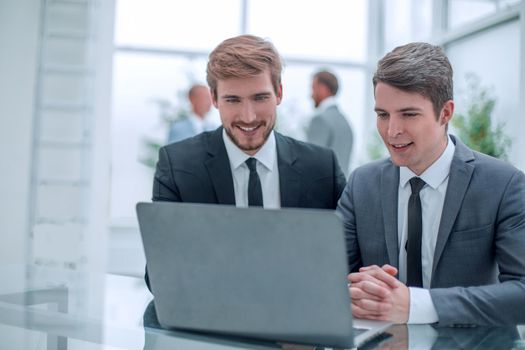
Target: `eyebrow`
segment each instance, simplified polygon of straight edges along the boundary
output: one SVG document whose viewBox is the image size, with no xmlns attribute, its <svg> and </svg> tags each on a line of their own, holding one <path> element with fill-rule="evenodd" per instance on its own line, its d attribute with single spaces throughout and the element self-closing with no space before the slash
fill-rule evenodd
<svg viewBox="0 0 525 350">
<path fill-rule="evenodd" d="M 401 112 L 414 111 L 420 111 L 423 109 L 416 107 L 407 107 L 397 110 L 397 112 Z"/>
<path fill-rule="evenodd" d="M 260 92 L 252 95 L 251 97 L 258 97 L 271 96 L 272 93 L 270 92 Z M 219 98 L 223 99 L 234 98 L 238 98 L 240 99 L 241 97 L 237 95 L 223 95 Z"/>
<path fill-rule="evenodd" d="M 396 112 L 400 112 L 417 111 L 422 111 L 422 109 L 417 107 L 406 107 L 395 111 Z M 378 112 L 387 112 L 386 110 L 378 107 L 377 107 L 373 109 L 375 110 L 373 111 Z"/>
<path fill-rule="evenodd" d="M 220 98 L 222 99 L 235 98 L 241 98 L 237 95 L 222 95 Z"/>
</svg>

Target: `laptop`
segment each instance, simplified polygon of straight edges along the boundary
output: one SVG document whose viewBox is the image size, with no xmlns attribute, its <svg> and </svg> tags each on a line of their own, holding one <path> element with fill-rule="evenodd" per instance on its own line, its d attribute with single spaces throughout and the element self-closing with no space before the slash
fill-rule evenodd
<svg viewBox="0 0 525 350">
<path fill-rule="evenodd" d="M 344 235 L 341 221 L 334 211 L 329 210 L 288 208 L 284 209 L 242 208 L 220 205 L 163 202 L 137 203 L 137 213 L 158 320 L 162 327 L 285 342 L 319 345 L 340 348 L 349 348 L 360 345 L 383 332 L 392 323 L 366 320 L 360 327 L 355 319 L 354 327 L 362 328 L 357 335 L 353 326 L 347 281 L 347 266 Z"/>
</svg>

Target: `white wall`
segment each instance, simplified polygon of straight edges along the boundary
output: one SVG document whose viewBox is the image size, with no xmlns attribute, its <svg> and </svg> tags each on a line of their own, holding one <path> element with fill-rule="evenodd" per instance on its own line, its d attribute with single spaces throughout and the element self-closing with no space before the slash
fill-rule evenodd
<svg viewBox="0 0 525 350">
<path fill-rule="evenodd" d="M 7 264 L 34 264 L 46 267 L 65 267 L 71 270 L 103 272 L 106 266 L 105 261 L 109 199 L 109 151 L 111 72 L 113 41 L 114 1 L 105 1 L 101 4 L 73 2 L 51 2 L 20 0 L 0 0 L 0 157 L 2 165 L 0 171 L 0 266 Z M 70 308 L 94 315 L 103 314 L 103 274 L 86 274 L 68 281 L 73 290 L 80 290 L 81 300 L 70 300 Z M 60 279 L 45 272 L 29 276 L 18 274 L 22 283 L 39 285 Z M 89 103 L 89 113 L 69 113 L 68 109 L 51 111 L 46 107 L 52 102 L 59 105 L 73 105 L 78 102 Z M 87 40 L 76 40 L 75 30 L 79 32 L 82 21 L 87 26 Z M 45 13 L 48 36 L 42 41 L 41 23 Z M 79 212 L 85 220 L 81 222 L 73 222 L 67 214 Z M 43 102 L 39 111 L 35 102 L 39 98 Z M 32 190 L 32 176 L 39 180 Z M 33 150 L 33 140 L 39 140 L 38 147 Z M 69 190 L 73 195 L 63 196 L 64 190 Z M 76 147 L 85 141 L 89 147 Z M 42 11 L 41 4 L 48 4 L 46 11 Z M 82 101 L 76 100 L 80 90 Z M 39 72 L 41 62 L 46 68 Z M 81 189 L 83 179 L 88 185 Z M 44 222 L 35 219 L 52 219 Z M 32 207 L 36 213 L 29 213 Z"/>
<path fill-rule="evenodd" d="M 0 5 L 0 141 L 0 157 L 2 165 L 0 171 L 0 222 L 3 226 L 0 230 L 0 264 L 11 263 L 22 263 L 25 258 L 26 237 L 28 228 L 26 224 L 28 216 L 28 196 L 30 185 L 30 161 L 31 157 L 34 90 L 38 43 L 40 1 L 1 0 Z"/>
<path fill-rule="evenodd" d="M 490 88 L 497 101 L 492 116 L 494 122 L 505 122 L 505 131 L 511 138 L 513 142 L 509 154 L 509 161 L 518 166 L 523 165 L 523 153 L 518 145 L 522 135 L 520 127 L 521 118 L 520 99 L 520 22 L 516 20 L 498 26 L 453 43 L 447 46 L 447 54 L 454 69 L 455 97 L 457 111 L 464 111 L 466 107 L 461 97 L 465 90 L 465 74 L 470 72 L 475 74 L 480 78 L 482 86 Z"/>
</svg>

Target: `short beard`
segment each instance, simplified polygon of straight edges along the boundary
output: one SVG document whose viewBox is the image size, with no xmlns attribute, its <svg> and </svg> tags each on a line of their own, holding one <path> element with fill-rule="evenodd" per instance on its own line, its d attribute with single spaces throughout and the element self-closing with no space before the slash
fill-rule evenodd
<svg viewBox="0 0 525 350">
<path fill-rule="evenodd" d="M 269 137 L 275 126 L 275 121 L 272 126 L 269 128 L 265 134 L 263 134 L 263 141 L 260 145 L 256 145 L 249 147 L 242 146 L 232 133 L 231 134 L 230 129 L 226 128 L 224 128 L 225 131 L 228 136 L 233 143 L 240 149 L 245 152 L 256 151 L 258 151 L 265 144 Z"/>
</svg>

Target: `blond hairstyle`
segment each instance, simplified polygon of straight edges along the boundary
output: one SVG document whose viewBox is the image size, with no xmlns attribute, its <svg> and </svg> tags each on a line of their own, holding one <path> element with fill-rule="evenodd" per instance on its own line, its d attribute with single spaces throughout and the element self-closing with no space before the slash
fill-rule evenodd
<svg viewBox="0 0 525 350">
<path fill-rule="evenodd" d="M 259 37 L 251 35 L 242 35 L 235 37 L 226 39 L 211 52 L 207 66 L 207 81 L 213 95 L 217 97 L 217 86 L 218 80 L 233 78 L 245 78 L 252 77 L 259 74 L 268 69 L 270 71 L 272 84 L 277 95 L 281 82 L 282 60 L 274 45 L 270 42 Z"/>
</svg>

